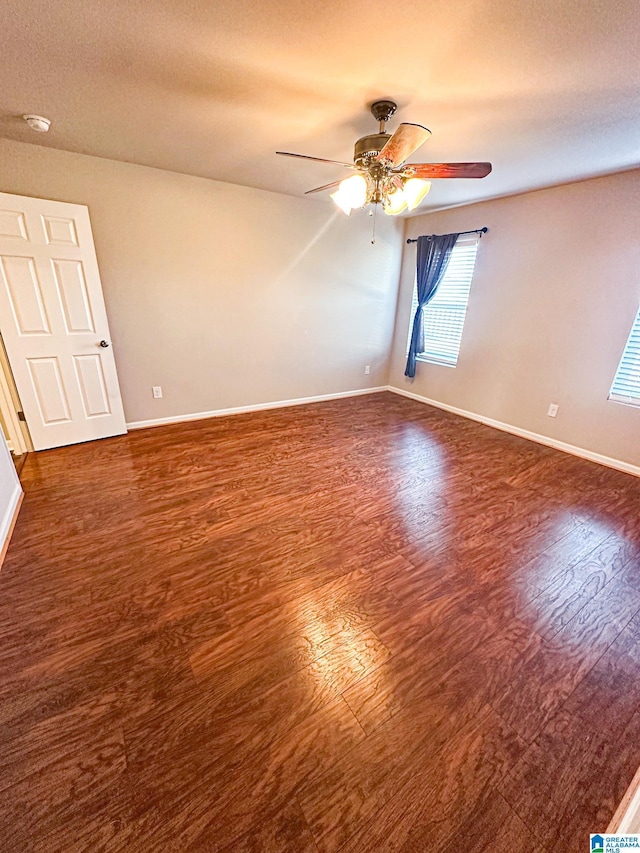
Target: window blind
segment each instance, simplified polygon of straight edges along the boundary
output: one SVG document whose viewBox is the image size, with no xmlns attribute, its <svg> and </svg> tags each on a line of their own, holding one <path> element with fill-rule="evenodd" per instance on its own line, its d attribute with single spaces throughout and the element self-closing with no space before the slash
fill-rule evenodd
<svg viewBox="0 0 640 853">
<path fill-rule="evenodd" d="M 445 275 L 432 299 L 423 310 L 424 317 L 425 351 L 417 355 L 418 360 L 428 361 L 453 366 L 457 363 L 479 240 L 477 236 L 459 238 L 453 249 Z M 407 344 L 407 353 L 410 345 L 411 328 L 417 305 L 417 289 L 414 282 L 413 295 Z"/>
<path fill-rule="evenodd" d="M 611 388 L 609 399 L 634 405 L 640 405 L 640 309 L 639 309 L 633 325 Z"/>
</svg>

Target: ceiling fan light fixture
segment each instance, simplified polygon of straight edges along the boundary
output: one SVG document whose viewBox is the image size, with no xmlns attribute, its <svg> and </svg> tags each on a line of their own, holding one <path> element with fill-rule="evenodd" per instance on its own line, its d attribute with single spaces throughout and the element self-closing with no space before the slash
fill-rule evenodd
<svg viewBox="0 0 640 853">
<path fill-rule="evenodd" d="M 418 207 L 429 192 L 431 188 L 431 182 L 417 178 L 410 178 L 405 181 L 403 188 L 404 195 L 406 199 L 408 209 L 413 210 Z"/>
<path fill-rule="evenodd" d="M 334 202 L 346 215 L 350 215 L 352 207 L 349 201 L 346 197 L 342 192 L 340 187 L 335 192 L 330 194 L 331 198 Z"/>
<path fill-rule="evenodd" d="M 368 185 L 365 177 L 361 174 L 355 174 L 344 180 L 340 184 L 339 190 L 350 204 L 351 208 L 361 208 L 366 204 L 368 193 Z"/>
<path fill-rule="evenodd" d="M 398 188 L 386 196 L 384 203 L 384 212 L 389 215 L 397 215 L 407 208 L 407 199 L 402 188 Z"/>
</svg>

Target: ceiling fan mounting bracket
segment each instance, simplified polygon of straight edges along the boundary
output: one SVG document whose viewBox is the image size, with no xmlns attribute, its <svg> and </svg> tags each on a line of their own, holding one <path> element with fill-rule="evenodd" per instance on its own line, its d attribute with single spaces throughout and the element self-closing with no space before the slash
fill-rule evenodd
<svg viewBox="0 0 640 853">
<path fill-rule="evenodd" d="M 390 100 L 380 100 L 373 103 L 370 108 L 372 114 L 377 121 L 385 123 L 389 120 L 392 115 L 394 115 L 397 109 L 397 104 Z"/>
</svg>

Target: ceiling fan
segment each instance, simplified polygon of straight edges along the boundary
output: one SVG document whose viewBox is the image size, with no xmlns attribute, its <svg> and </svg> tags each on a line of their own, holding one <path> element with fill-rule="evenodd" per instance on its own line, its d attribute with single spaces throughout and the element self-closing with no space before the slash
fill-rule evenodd
<svg viewBox="0 0 640 853">
<path fill-rule="evenodd" d="M 353 176 L 309 190 L 306 195 L 338 187 L 337 191 L 331 194 L 331 198 L 347 215 L 354 209 L 361 208 L 368 204 L 382 204 L 385 214 L 396 215 L 406 209 L 413 210 L 419 205 L 431 188 L 430 179 L 451 178 L 484 178 L 491 172 L 492 164 L 484 162 L 456 163 L 406 164 L 406 160 L 428 139 L 432 132 L 419 124 L 401 123 L 393 134 L 385 133 L 385 125 L 397 109 L 396 103 L 390 100 L 378 100 L 371 105 L 371 112 L 379 125 L 379 132 L 362 137 L 355 144 L 353 164 L 305 155 L 279 151 L 279 155 L 299 158 L 341 166 L 356 171 Z"/>
</svg>

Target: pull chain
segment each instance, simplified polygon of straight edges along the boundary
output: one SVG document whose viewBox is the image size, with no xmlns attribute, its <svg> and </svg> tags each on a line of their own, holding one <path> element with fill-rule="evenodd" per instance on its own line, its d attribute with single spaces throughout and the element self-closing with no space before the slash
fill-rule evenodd
<svg viewBox="0 0 640 853">
<path fill-rule="evenodd" d="M 376 225 L 377 209 L 378 205 L 376 201 L 374 206 L 373 215 L 373 224 L 371 244 L 375 244 L 376 238 Z"/>
</svg>

